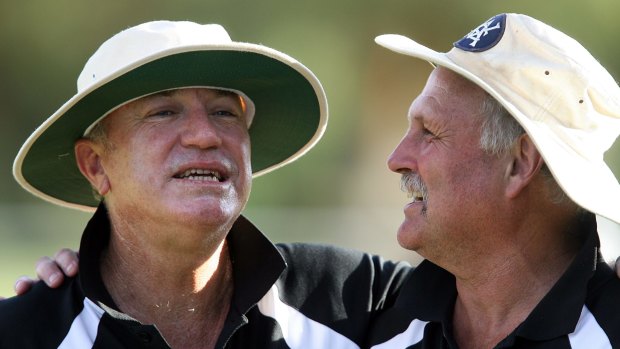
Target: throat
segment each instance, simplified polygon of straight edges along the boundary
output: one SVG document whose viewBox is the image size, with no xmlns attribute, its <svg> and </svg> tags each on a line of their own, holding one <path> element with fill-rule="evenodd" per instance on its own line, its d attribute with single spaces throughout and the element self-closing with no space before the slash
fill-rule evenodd
<svg viewBox="0 0 620 349">
<path fill-rule="evenodd" d="M 171 259 L 164 256 L 141 256 L 135 253 L 130 257 L 119 254 L 112 246 L 104 253 L 101 270 L 102 279 L 118 309 L 144 324 L 157 324 L 161 329 L 167 322 L 171 327 L 176 321 L 204 319 L 209 322 L 218 322 L 221 317 L 225 318 L 234 290 L 232 266 L 225 240 L 207 261 L 187 261 L 183 263 L 165 263 Z"/>
<path fill-rule="evenodd" d="M 458 297 L 455 305 L 453 319 L 454 337 L 456 341 L 461 349 L 488 349 L 493 348 L 500 342 L 512 333 L 527 317 L 529 310 L 524 309 L 518 310 L 505 317 L 496 318 L 488 316 L 488 314 L 481 315 L 476 311 L 466 307 Z"/>
<path fill-rule="evenodd" d="M 217 256 L 217 265 L 209 275 L 198 270 L 182 272 L 187 274 L 192 281 L 173 282 L 174 278 L 160 278 L 147 271 L 160 270 L 155 266 L 144 266 L 140 269 L 147 273 L 126 273 L 124 269 L 110 262 L 104 262 L 102 269 L 102 278 L 112 298 L 119 310 L 143 324 L 155 325 L 164 339 L 174 348 L 214 348 L 225 323 L 230 308 L 234 290 L 232 266 L 227 249 L 223 249 L 222 253 Z"/>
</svg>

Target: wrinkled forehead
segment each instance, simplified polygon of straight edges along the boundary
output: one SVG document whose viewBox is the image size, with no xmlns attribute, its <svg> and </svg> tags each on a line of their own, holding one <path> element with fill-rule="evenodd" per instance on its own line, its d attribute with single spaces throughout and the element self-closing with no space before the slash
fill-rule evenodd
<svg viewBox="0 0 620 349">
<path fill-rule="evenodd" d="M 437 88 L 442 89 L 449 93 L 460 93 L 483 94 L 487 94 L 482 88 L 472 81 L 450 69 L 440 66 L 436 66 L 430 74 L 427 82 L 427 86 L 431 85 Z"/>
<path fill-rule="evenodd" d="M 482 109 L 483 101 L 491 97 L 484 90 L 474 83 L 462 76 L 448 69 L 441 67 L 436 67 L 430 74 L 426 84 L 420 94 L 413 100 L 408 111 L 409 118 L 415 118 L 420 116 L 431 115 L 441 116 L 446 118 L 479 115 Z"/>
<path fill-rule="evenodd" d="M 183 93 L 196 91 L 195 92 L 204 94 L 209 96 L 222 97 L 227 97 L 237 101 L 242 108 L 243 108 L 243 112 L 246 112 L 246 105 L 242 96 L 238 93 L 234 91 L 221 89 L 202 87 L 190 87 L 186 88 L 179 88 L 162 91 L 147 95 L 134 100 L 125 104 L 126 105 L 130 105 L 148 101 L 154 99 L 161 97 L 173 97 Z"/>
</svg>

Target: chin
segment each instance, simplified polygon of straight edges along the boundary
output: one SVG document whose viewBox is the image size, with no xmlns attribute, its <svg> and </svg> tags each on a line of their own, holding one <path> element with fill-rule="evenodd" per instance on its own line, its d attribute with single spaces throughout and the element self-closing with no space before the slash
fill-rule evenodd
<svg viewBox="0 0 620 349">
<path fill-rule="evenodd" d="M 170 208 L 170 216 L 181 224 L 186 223 L 198 226 L 220 226 L 230 224 L 238 218 L 240 214 L 240 210 L 233 207 L 229 207 L 221 205 L 179 205 Z"/>
<path fill-rule="evenodd" d="M 400 246 L 408 250 L 415 251 L 417 252 L 421 247 L 420 236 L 419 232 L 414 230 L 410 227 L 406 227 L 404 222 L 399 229 L 397 235 L 397 239 Z"/>
</svg>

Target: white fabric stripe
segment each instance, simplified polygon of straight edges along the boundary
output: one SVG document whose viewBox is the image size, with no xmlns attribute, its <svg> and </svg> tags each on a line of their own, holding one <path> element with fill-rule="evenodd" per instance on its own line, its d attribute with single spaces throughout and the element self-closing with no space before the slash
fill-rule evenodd
<svg viewBox="0 0 620 349">
<path fill-rule="evenodd" d="M 569 341 L 572 349 L 612 349 L 610 341 L 604 330 L 600 326 L 591 312 L 590 312 L 585 305 L 582 309 L 580 318 L 574 332 L 568 335 Z"/>
<path fill-rule="evenodd" d="M 261 313 L 276 320 L 280 327 L 285 341 L 291 349 L 314 349 L 319 348 L 342 349 L 360 349 L 355 343 L 341 334 L 320 323 L 308 318 L 296 309 L 282 302 L 279 297 L 279 292 L 275 284 L 273 285 L 269 292 L 259 301 L 258 308 Z"/>
<path fill-rule="evenodd" d="M 410 324 L 408 328 L 403 332 L 399 334 L 387 341 L 383 343 L 371 347 L 371 349 L 404 348 L 408 347 L 417 343 L 423 339 L 424 335 L 424 328 L 428 322 L 415 319 Z"/>
<path fill-rule="evenodd" d="M 57 349 L 91 348 L 95 340 L 99 323 L 104 311 L 87 298 L 84 298 L 84 308 L 74 320 L 67 335 Z"/>
</svg>

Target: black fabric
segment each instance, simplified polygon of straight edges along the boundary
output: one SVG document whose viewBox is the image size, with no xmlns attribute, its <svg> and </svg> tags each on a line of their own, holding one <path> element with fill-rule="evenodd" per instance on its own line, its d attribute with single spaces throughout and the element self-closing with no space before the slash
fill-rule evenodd
<svg viewBox="0 0 620 349">
<path fill-rule="evenodd" d="M 499 343 L 495 348 L 572 348 L 569 338 L 581 326 L 580 317 L 585 307 L 593 316 L 603 332 L 591 332 L 587 334 L 594 340 L 606 336 L 614 349 L 620 347 L 620 281 L 612 270 L 601 258 L 595 216 L 590 214 L 580 229 L 587 230 L 587 238 L 577 255 L 567 270 L 521 325 L 516 328 L 510 335 Z M 370 347 L 383 343 L 406 331 L 410 324 L 415 320 L 426 322 L 421 340 L 411 340 L 408 348 L 457 348 L 453 337 L 452 322 L 453 309 L 457 294 L 454 277 L 450 273 L 425 259 L 416 269 L 405 283 L 394 307 L 387 310 L 375 320 L 370 338 Z"/>
</svg>

